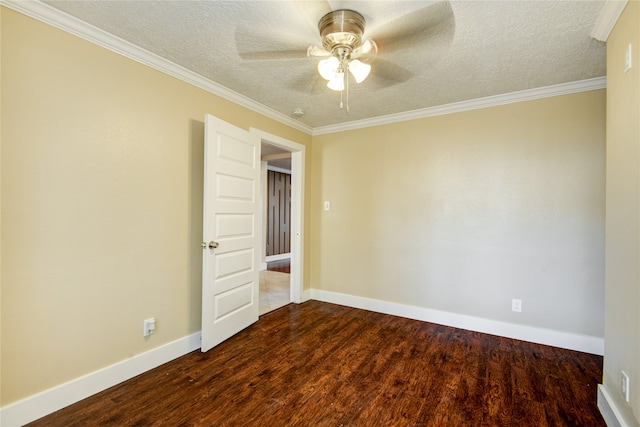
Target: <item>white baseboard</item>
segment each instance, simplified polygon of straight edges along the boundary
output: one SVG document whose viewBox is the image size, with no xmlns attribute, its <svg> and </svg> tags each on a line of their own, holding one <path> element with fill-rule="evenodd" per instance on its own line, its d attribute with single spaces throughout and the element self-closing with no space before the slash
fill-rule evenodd
<svg viewBox="0 0 640 427">
<path fill-rule="evenodd" d="M 303 290 L 301 294 L 301 298 L 300 303 L 302 303 L 308 301 L 312 299 L 312 290 L 310 289 L 305 289 L 307 290 Z"/>
<path fill-rule="evenodd" d="M 488 319 L 396 303 L 339 293 L 315 289 L 311 289 L 311 298 L 316 300 L 408 318 L 484 333 L 531 342 L 600 355 L 604 355 L 604 339 L 602 338 L 503 322 Z"/>
<path fill-rule="evenodd" d="M 266 262 L 262 263 L 260 263 L 259 266 L 259 271 L 263 271 L 267 270 L 268 267 Z"/>
<path fill-rule="evenodd" d="M 285 254 L 280 254 L 268 256 L 266 256 L 266 262 L 270 262 L 288 259 L 291 259 L 291 253 L 283 253 Z"/>
<path fill-rule="evenodd" d="M 598 385 L 597 401 L 598 407 L 608 427 L 631 427 L 631 425 L 626 422 L 621 412 L 603 384 Z"/>
<path fill-rule="evenodd" d="M 40 418 L 147 371 L 201 347 L 199 332 L 190 335 L 110 366 L 104 368 L 6 406 L 0 409 L 0 425 L 4 427 L 18 427 Z"/>
</svg>

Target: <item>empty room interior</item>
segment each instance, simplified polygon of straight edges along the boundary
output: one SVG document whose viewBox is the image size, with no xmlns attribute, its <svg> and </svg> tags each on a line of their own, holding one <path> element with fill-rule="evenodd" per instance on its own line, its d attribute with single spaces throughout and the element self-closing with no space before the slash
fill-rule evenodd
<svg viewBox="0 0 640 427">
<path fill-rule="evenodd" d="M 0 6 L 0 329 L 0 426 L 38 425 L 575 425 L 640 426 L 640 3 L 636 1 L 121 1 L 1 1 Z M 280 191 L 286 216 L 283 249 L 272 249 L 267 180 L 271 170 L 288 179 Z M 266 278 L 269 274 L 280 286 L 269 307 Z"/>
</svg>

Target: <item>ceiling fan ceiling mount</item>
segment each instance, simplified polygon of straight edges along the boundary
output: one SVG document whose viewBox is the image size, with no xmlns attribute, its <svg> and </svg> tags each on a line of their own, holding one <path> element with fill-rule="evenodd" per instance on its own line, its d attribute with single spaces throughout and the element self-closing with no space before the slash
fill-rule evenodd
<svg viewBox="0 0 640 427">
<path fill-rule="evenodd" d="M 347 9 L 340 9 L 325 14 L 320 20 L 318 26 L 319 31 L 322 38 L 322 45 L 325 50 L 332 53 L 336 48 L 341 48 L 349 51 L 349 53 L 361 46 L 363 41 L 362 37 L 363 35 L 366 21 L 362 15 L 355 11 Z"/>
</svg>

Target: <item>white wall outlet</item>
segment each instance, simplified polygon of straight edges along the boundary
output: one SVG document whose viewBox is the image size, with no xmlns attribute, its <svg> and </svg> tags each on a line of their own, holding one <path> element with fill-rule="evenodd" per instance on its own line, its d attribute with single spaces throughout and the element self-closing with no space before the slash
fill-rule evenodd
<svg viewBox="0 0 640 427">
<path fill-rule="evenodd" d="M 144 319 L 144 327 L 143 336 L 149 336 L 155 333 L 156 323 L 156 322 L 155 318 Z"/>
<path fill-rule="evenodd" d="M 632 51 L 633 53 L 633 44 L 629 43 L 626 50 L 625 51 L 625 64 L 624 71 L 625 73 L 629 71 L 632 68 L 633 64 Z"/>
<path fill-rule="evenodd" d="M 628 375 L 623 371 L 621 371 L 621 391 L 626 402 L 630 402 L 630 380 Z"/>
<path fill-rule="evenodd" d="M 324 211 L 329 211 L 330 209 L 330 202 L 328 201 L 324 201 L 323 205 Z"/>
<path fill-rule="evenodd" d="M 515 312 L 521 312 L 522 310 L 522 300 L 520 299 L 512 299 L 512 311 Z"/>
</svg>

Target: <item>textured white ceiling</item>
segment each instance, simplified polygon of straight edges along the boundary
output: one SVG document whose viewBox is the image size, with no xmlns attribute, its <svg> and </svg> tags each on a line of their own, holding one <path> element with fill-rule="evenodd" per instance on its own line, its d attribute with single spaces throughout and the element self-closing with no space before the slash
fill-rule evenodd
<svg viewBox="0 0 640 427">
<path fill-rule="evenodd" d="M 199 74 L 213 81 L 314 128 L 523 90 L 605 76 L 605 45 L 589 36 L 604 5 L 603 1 L 322 1 L 154 1 L 74 0 L 70 1 L 45 1 L 50 5 Z M 325 11 L 340 8 L 355 9 L 367 19 L 365 36 L 372 37 L 379 44 L 379 55 L 372 64 L 372 75 L 360 85 L 350 85 L 350 113 L 339 108 L 339 94 L 326 88 L 315 70 L 318 59 L 306 58 L 308 45 L 321 44 L 316 24 Z M 291 113 L 299 107 L 306 112 L 298 119 Z"/>
</svg>

